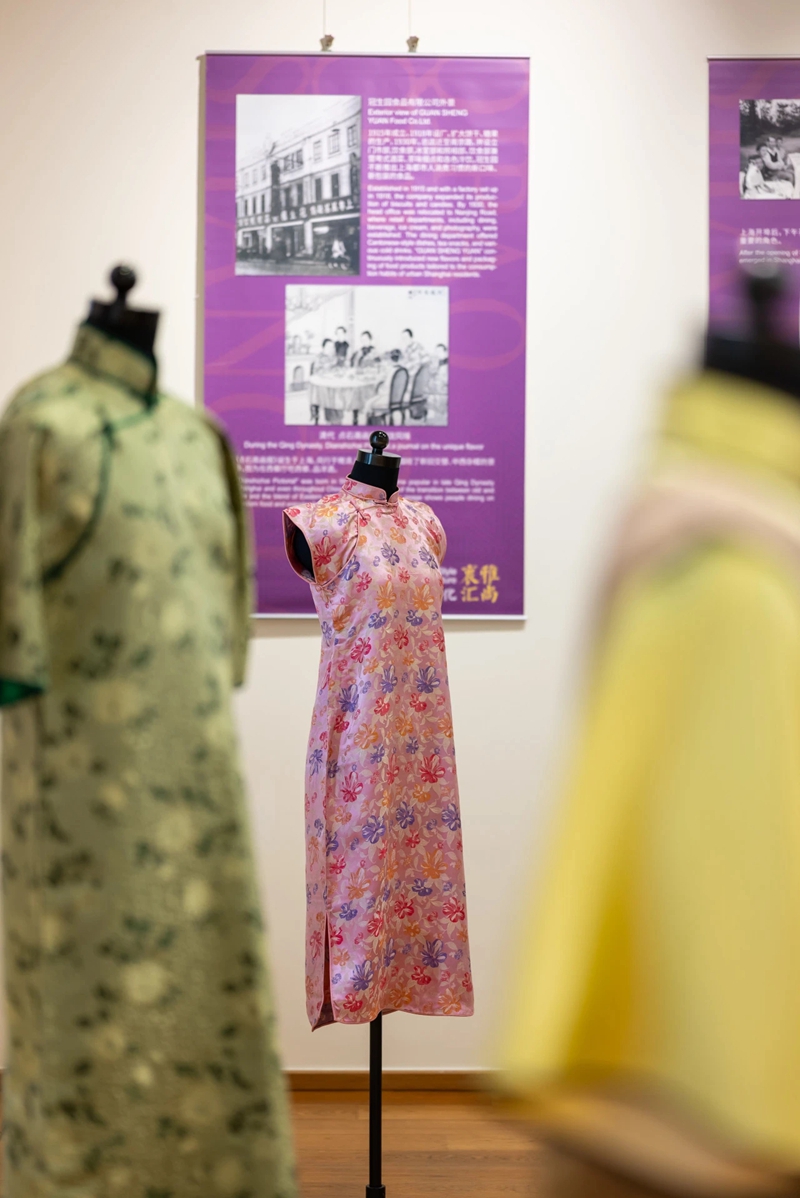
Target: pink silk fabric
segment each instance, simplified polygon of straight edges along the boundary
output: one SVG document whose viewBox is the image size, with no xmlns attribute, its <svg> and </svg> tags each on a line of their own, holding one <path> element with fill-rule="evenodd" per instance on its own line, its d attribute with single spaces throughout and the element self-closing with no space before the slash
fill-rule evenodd
<svg viewBox="0 0 800 1198">
<path fill-rule="evenodd" d="M 308 1016 L 313 1028 L 332 1022 L 366 1023 L 382 1011 L 402 1010 L 425 1015 L 471 1016 L 473 1004 L 468 942 L 461 825 L 442 617 L 443 586 L 440 568 L 447 542 L 441 525 L 429 506 L 347 479 L 340 493 L 284 511 L 287 552 L 293 568 L 310 582 L 323 634 L 319 677 L 306 766 L 307 917 L 306 986 Z M 304 572 L 291 549 L 295 526 L 301 529 L 312 551 L 315 579 Z"/>
</svg>

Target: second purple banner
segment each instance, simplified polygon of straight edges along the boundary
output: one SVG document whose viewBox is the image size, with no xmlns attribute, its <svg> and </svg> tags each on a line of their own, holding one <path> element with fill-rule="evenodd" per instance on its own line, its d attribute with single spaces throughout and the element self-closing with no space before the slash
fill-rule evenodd
<svg viewBox="0 0 800 1198">
<path fill-rule="evenodd" d="M 225 424 L 237 454 L 256 534 L 259 615 L 305 615 L 314 611 L 310 594 L 284 561 L 281 509 L 338 491 L 356 456 L 378 426 L 389 432 L 391 451 L 402 455 L 401 491 L 432 506 L 447 531 L 444 615 L 517 618 L 524 614 L 523 547 L 528 109 L 529 68 L 527 59 L 488 59 L 211 55 L 205 59 L 204 404 Z"/>
</svg>

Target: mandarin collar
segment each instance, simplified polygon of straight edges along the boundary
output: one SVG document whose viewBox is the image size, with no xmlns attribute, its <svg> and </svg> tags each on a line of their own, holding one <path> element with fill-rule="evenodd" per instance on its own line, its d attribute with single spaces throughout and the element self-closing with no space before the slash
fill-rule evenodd
<svg viewBox="0 0 800 1198">
<path fill-rule="evenodd" d="M 81 324 L 78 329 L 69 360 L 92 374 L 117 383 L 150 402 L 155 398 L 157 374 L 157 365 L 154 358 L 87 324 Z"/>
<path fill-rule="evenodd" d="M 346 496 L 372 501 L 376 503 L 393 505 L 397 503 L 400 497 L 400 491 L 395 491 L 389 498 L 383 489 L 359 482 L 353 479 L 348 478 L 343 482 L 342 491 Z"/>
</svg>

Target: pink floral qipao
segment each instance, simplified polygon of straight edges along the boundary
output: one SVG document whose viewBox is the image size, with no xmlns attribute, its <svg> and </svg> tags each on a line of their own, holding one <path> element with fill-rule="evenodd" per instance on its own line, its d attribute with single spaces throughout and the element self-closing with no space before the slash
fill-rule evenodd
<svg viewBox="0 0 800 1198">
<path fill-rule="evenodd" d="M 460 814 L 442 616 L 443 585 L 440 570 L 446 543 L 442 526 L 428 506 L 348 479 L 340 493 L 313 503 L 287 509 L 284 515 L 288 555 L 294 568 L 311 582 L 323 636 L 319 681 L 309 745 L 306 781 L 307 878 L 307 1006 L 313 1028 L 332 1022 L 365 1023 L 382 1011 L 400 1010 L 429 1015 L 471 1015 L 473 1007 L 468 944 Z M 302 530 L 312 551 L 315 579 L 310 579 L 292 553 L 293 524 Z"/>
</svg>

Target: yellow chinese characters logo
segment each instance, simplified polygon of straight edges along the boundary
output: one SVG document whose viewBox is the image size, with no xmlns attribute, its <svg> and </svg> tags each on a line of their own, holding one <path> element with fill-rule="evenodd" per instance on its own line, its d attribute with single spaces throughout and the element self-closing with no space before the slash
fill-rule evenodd
<svg viewBox="0 0 800 1198">
<path fill-rule="evenodd" d="M 493 564 L 486 564 L 479 567 L 474 563 L 461 567 L 462 575 L 461 598 L 463 602 L 483 602 L 496 603 L 499 596 L 499 591 L 496 584 L 501 580 L 497 566 Z"/>
</svg>

